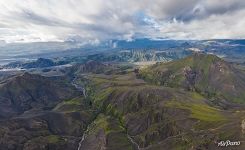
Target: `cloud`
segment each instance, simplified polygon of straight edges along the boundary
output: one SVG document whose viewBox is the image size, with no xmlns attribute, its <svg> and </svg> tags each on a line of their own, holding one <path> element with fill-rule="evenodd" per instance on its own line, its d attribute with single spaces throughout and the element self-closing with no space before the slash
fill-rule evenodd
<svg viewBox="0 0 245 150">
<path fill-rule="evenodd" d="M 100 41 L 114 39 L 122 39 L 131 40 L 135 38 L 143 38 L 141 37 L 156 38 L 187 39 L 231 38 L 245 38 L 245 0 L 218 0 L 157 0 L 153 1 L 145 0 L 85 0 L 41 0 L 43 1 L 29 0 L 22 1 L 16 0 L 0 0 L 0 40 L 4 40 L 8 42 L 13 42 L 17 41 L 22 42 L 47 41 L 63 41 L 67 39 L 80 37 L 79 40 Z"/>
</svg>

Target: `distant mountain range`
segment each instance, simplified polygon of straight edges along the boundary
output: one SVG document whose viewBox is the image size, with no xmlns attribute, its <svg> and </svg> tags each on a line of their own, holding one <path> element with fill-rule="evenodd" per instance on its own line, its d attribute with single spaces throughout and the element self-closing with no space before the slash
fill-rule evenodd
<svg viewBox="0 0 245 150">
<path fill-rule="evenodd" d="M 57 59 L 58 60 L 43 58 L 38 58 L 37 60 L 33 61 L 19 61 L 10 63 L 2 66 L 0 69 L 9 69 L 18 68 L 25 69 L 40 68 L 44 68 L 58 66 L 68 64 L 81 63 L 85 63 L 90 60 L 104 62 L 127 62 L 131 63 L 138 62 L 146 62 L 150 61 L 163 62 L 168 62 L 174 60 L 180 59 L 192 54 L 192 51 L 188 50 L 179 49 L 163 50 L 148 50 L 138 49 L 135 49 L 131 50 L 110 50 L 102 52 L 96 54 L 81 56 L 77 56 L 65 58 Z"/>
<path fill-rule="evenodd" d="M 21 62 L 21 61 L 9 63 L 9 64 L 2 66 L 2 68 L 19 68 L 24 69 L 41 68 L 52 67 L 62 65 L 68 64 L 69 62 L 64 61 L 60 61 L 54 62 L 53 60 L 44 58 L 39 58 L 35 61 L 33 61 Z"/>
<path fill-rule="evenodd" d="M 20 44 L 16 43 L 12 44 L 4 44 L 0 45 L 0 63 L 6 64 L 6 63 L 26 60 L 30 60 L 41 58 L 47 58 L 51 59 L 64 57 L 65 58 L 69 58 L 69 60 L 81 57 L 85 58 L 90 55 L 95 55 L 101 53 L 114 53 L 123 51 L 127 50 L 133 52 L 141 51 L 141 53 L 164 52 L 169 53 L 172 51 L 179 51 L 178 54 L 183 53 L 182 55 L 189 51 L 203 51 L 207 53 L 214 54 L 224 58 L 229 61 L 236 62 L 244 62 L 244 58 L 245 52 L 244 53 L 245 40 L 234 40 L 230 39 L 222 40 L 202 40 L 198 41 L 190 40 L 165 40 L 161 39 L 157 40 L 149 39 L 136 39 L 132 41 L 118 40 L 102 41 L 98 44 L 94 45 L 93 44 L 89 45 L 90 44 L 83 45 L 76 41 L 70 42 L 71 41 L 61 42 L 32 43 Z M 128 58 L 114 58 L 119 56 L 111 56 L 112 57 L 107 59 L 122 59 L 124 60 Z M 132 58 L 131 61 L 137 61 L 138 58 Z M 157 60 L 161 60 L 162 58 L 157 58 Z M 153 53 L 148 55 L 154 55 Z M 139 60 L 143 60 L 140 57 Z M 160 53 L 157 55 L 161 55 Z"/>
</svg>

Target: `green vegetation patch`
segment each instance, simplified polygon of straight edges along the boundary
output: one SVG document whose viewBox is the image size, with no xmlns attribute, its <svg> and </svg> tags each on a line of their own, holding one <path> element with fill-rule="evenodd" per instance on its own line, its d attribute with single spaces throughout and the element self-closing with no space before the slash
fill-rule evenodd
<svg viewBox="0 0 245 150">
<path fill-rule="evenodd" d="M 193 92 L 192 91 L 191 95 L 194 100 L 204 100 L 205 98 L 201 95 L 199 93 Z"/>
<path fill-rule="evenodd" d="M 115 117 L 104 114 L 99 114 L 92 124 L 90 125 L 89 126 L 88 132 L 87 136 L 93 135 L 97 135 L 98 132 L 102 130 L 104 131 L 106 138 L 106 148 L 109 149 L 129 150 L 133 150 L 133 147 L 130 141 L 127 136 L 126 131 L 126 129 L 121 125 L 120 121 L 116 118 Z"/>
<path fill-rule="evenodd" d="M 189 111 L 190 113 L 189 119 L 190 118 L 200 120 L 195 124 L 194 129 L 200 130 L 213 129 L 217 128 L 227 122 L 228 118 L 223 115 L 221 110 L 211 107 L 205 104 L 198 104 L 192 103 L 194 104 L 188 103 L 182 103 L 174 101 L 171 101 L 166 104 L 167 107 L 183 109 Z"/>
<path fill-rule="evenodd" d="M 92 78 L 92 82 L 96 85 L 94 86 L 98 86 L 104 83 L 110 82 L 110 80 L 104 78 L 96 77 L 92 77 L 91 80 Z"/>
<path fill-rule="evenodd" d="M 45 137 L 49 143 L 57 143 L 62 141 L 63 140 L 60 136 L 56 135 L 50 135 L 46 137 Z"/>
<path fill-rule="evenodd" d="M 174 101 L 169 101 L 171 102 L 166 103 L 166 106 L 170 107 L 183 109 L 188 110 L 191 112 L 190 118 L 194 118 L 202 121 L 211 122 L 225 121 L 226 119 L 222 114 L 220 110 L 217 109 L 204 104 L 186 104 Z"/>
<path fill-rule="evenodd" d="M 60 103 L 53 109 L 54 111 L 65 112 L 74 112 L 83 110 L 84 106 L 83 100 L 85 99 L 82 97 L 77 97 L 77 98 L 66 100 Z"/>
<path fill-rule="evenodd" d="M 107 116 L 103 114 L 98 115 L 97 117 L 92 124 L 89 131 L 90 133 L 93 132 L 97 132 L 101 129 L 103 129 L 104 130 L 106 135 L 112 132 L 123 132 L 125 129 L 120 125 L 119 121 L 118 121 L 112 117 L 111 116 Z"/>
<path fill-rule="evenodd" d="M 81 105 L 81 103 L 83 98 L 81 97 L 77 97 L 79 98 L 76 98 L 69 100 L 64 101 L 64 104 L 77 105 Z"/>
<path fill-rule="evenodd" d="M 114 108 L 116 107 L 111 104 L 109 104 L 106 109 L 106 112 L 107 114 L 112 116 L 116 118 L 119 118 L 120 121 L 124 122 L 123 117 L 122 111 L 121 113 L 118 109 Z"/>
<path fill-rule="evenodd" d="M 192 104 L 190 107 L 192 113 L 191 117 L 194 118 L 204 121 L 212 122 L 213 121 L 222 121 L 227 119 L 219 112 L 219 110 L 209 106 L 201 104 Z"/>
<path fill-rule="evenodd" d="M 97 94 L 93 97 L 94 104 L 99 108 L 101 108 L 102 104 L 103 104 L 104 100 L 106 100 L 109 96 L 114 90 L 114 89 L 110 87 L 111 88 L 107 88 L 103 90 Z"/>
</svg>

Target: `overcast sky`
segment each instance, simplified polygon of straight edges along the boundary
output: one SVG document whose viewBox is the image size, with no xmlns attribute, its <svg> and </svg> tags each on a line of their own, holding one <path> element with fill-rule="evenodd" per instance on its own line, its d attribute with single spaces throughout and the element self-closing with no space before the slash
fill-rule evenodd
<svg viewBox="0 0 245 150">
<path fill-rule="evenodd" d="M 148 38 L 187 39 L 212 39 L 235 38 L 245 38 L 245 0 L 0 0 L 0 40 L 4 40 L 7 42 L 25 42 L 48 41 L 62 41 L 75 38 L 84 41 L 92 41 L 97 42 L 112 39 L 120 39 L 131 40 L 137 38 Z"/>
</svg>

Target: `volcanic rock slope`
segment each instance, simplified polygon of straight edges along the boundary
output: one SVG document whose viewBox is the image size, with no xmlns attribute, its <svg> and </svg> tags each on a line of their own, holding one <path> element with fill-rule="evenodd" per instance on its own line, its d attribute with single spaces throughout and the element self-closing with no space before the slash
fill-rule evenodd
<svg viewBox="0 0 245 150">
<path fill-rule="evenodd" d="M 84 98 L 76 88 L 63 79 L 55 78 L 49 78 L 34 74 L 24 73 L 24 74 L 12 77 L 2 81 L 0 87 L 0 111 L 1 116 L 0 121 L 0 150 L 22 150 L 57 149 L 62 150 L 73 149 L 77 149 L 82 134 L 88 124 L 93 117 L 92 109 L 84 103 Z"/>
<path fill-rule="evenodd" d="M 160 63 L 148 68 L 141 71 L 140 76 L 147 81 L 157 85 L 179 88 L 183 88 L 188 90 L 195 91 L 201 94 L 210 98 L 216 99 L 225 100 L 229 102 L 240 103 L 245 103 L 245 91 L 244 93 L 245 85 L 245 75 L 244 71 L 239 70 L 235 68 L 230 64 L 221 59 L 216 56 L 197 53 L 182 60 L 165 63 Z"/>
<path fill-rule="evenodd" d="M 234 68 L 229 64 L 217 57 L 212 55 L 196 54 L 179 61 L 161 64 L 157 64 L 149 68 L 145 68 L 139 71 L 128 70 L 126 74 L 115 73 L 111 75 L 95 74 L 86 75 L 85 79 L 87 83 L 86 90 L 92 102 L 93 106 L 98 109 L 100 113 L 93 122 L 88 127 L 84 139 L 81 143 L 81 149 L 85 150 L 94 149 L 144 149 L 148 150 L 181 149 L 219 149 L 218 142 L 224 140 L 241 141 L 241 146 L 229 147 L 226 149 L 244 149 L 244 134 L 242 126 L 245 118 L 244 105 L 244 73 Z"/>
<path fill-rule="evenodd" d="M 0 85 L 0 104 L 1 102 L 0 109 L 0 117 L 4 118 L 5 117 L 9 117 L 16 114 L 20 114 L 30 109 L 35 108 L 54 107 L 58 103 L 65 99 L 68 99 L 79 94 L 74 87 L 68 85 L 68 84 L 56 81 L 51 81 L 53 80 L 39 75 L 35 75 L 27 73 L 25 73 L 22 75 L 16 76 L 9 79 L 3 81 Z"/>
<path fill-rule="evenodd" d="M 79 71 L 72 71 L 76 77 L 76 84 L 80 84 L 86 90 L 86 97 L 76 95 L 66 100 L 61 100 L 53 107 L 47 111 L 42 110 L 40 114 L 35 110 L 31 109 L 16 117 L 0 122 L 0 144 L 2 149 L 65 149 L 98 150 L 104 149 L 109 150 L 136 150 L 140 149 L 149 150 L 169 150 L 181 149 L 186 150 L 193 149 L 219 149 L 218 142 L 224 140 L 241 141 L 240 146 L 228 147 L 224 149 L 236 149 L 241 150 L 245 149 L 244 120 L 245 120 L 244 93 L 244 72 L 236 69 L 230 64 L 213 55 L 196 54 L 181 60 L 162 64 L 162 63 L 138 70 L 125 67 L 108 72 L 108 66 L 99 64 L 94 62 L 98 66 L 103 66 L 103 69 L 97 72 L 92 69 L 84 69 L 80 67 Z M 36 112 L 34 116 L 32 112 Z"/>
</svg>

